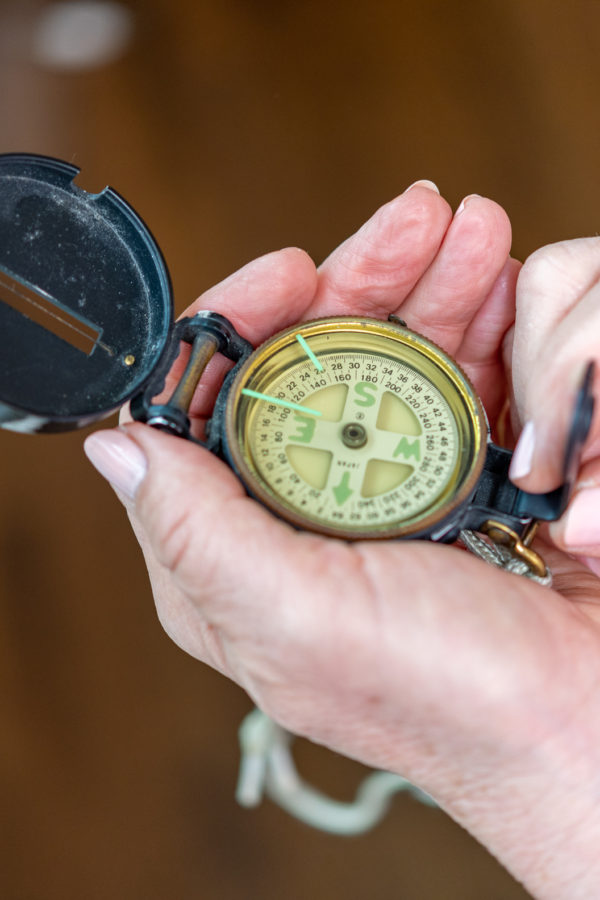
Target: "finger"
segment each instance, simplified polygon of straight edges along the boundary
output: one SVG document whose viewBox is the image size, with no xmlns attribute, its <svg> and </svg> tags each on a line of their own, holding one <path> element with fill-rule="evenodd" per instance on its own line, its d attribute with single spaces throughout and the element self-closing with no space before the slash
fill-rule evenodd
<svg viewBox="0 0 600 900">
<path fill-rule="evenodd" d="M 448 229 L 438 254 L 400 307 L 400 314 L 411 327 L 427 336 L 452 355 L 457 352 L 473 319 L 491 291 L 507 262 L 511 240 L 511 229 L 509 220 L 503 209 L 493 201 L 471 194 L 461 204 Z"/>
<path fill-rule="evenodd" d="M 514 322 L 516 282 L 521 265 L 519 261 L 509 258 L 484 301 L 466 330 L 461 343 L 456 353 L 456 359 L 473 383 L 483 403 L 491 423 L 495 421 L 504 404 L 507 389 L 504 365 L 504 348 L 508 338 L 508 334 Z"/>
<path fill-rule="evenodd" d="M 518 402 L 522 404 L 530 378 L 530 362 L 539 356 L 553 330 L 600 279 L 600 238 L 592 237 L 559 242 L 542 248 L 531 255 L 526 261 L 520 273 L 517 288 L 517 312 L 515 342 L 515 391 Z"/>
<path fill-rule="evenodd" d="M 435 257 L 451 218 L 451 209 L 431 182 L 420 181 L 414 184 L 401 195 L 382 207 L 352 236 L 338 247 L 320 266 L 318 291 L 306 314 L 307 318 L 348 314 L 368 315 L 377 318 L 385 318 L 399 306 Z"/>
<path fill-rule="evenodd" d="M 186 315 L 192 315 L 198 310 L 209 309 L 219 313 L 230 319 L 238 331 L 249 341 L 254 344 L 260 343 L 276 331 L 293 324 L 304 316 L 314 296 L 317 286 L 317 275 L 314 263 L 304 251 L 297 248 L 288 248 L 267 254 L 251 262 L 202 294 L 186 311 Z"/>
<path fill-rule="evenodd" d="M 563 468 L 567 437 L 573 414 L 576 395 L 589 361 L 600 362 L 600 284 L 600 238 L 591 238 L 555 244 L 537 252 L 525 262 L 517 283 L 517 310 L 513 354 L 513 381 L 518 415 L 524 426 L 513 457 L 510 476 L 523 489 L 532 492 L 546 492 L 558 486 L 564 477 Z M 590 460 L 594 443 L 600 437 L 599 416 L 595 415 L 584 458 Z"/>
<path fill-rule="evenodd" d="M 515 299 L 517 278 L 522 264 L 513 258 L 508 258 L 491 288 L 466 330 L 456 353 L 456 360 L 470 372 L 475 373 L 477 369 L 495 363 L 501 354 L 505 336 L 514 322 L 515 312 Z"/>
<path fill-rule="evenodd" d="M 582 562 L 600 579 L 600 559 L 593 557 L 588 557 L 586 558 L 582 558 Z"/>
<path fill-rule="evenodd" d="M 596 458 L 582 469 L 576 490 L 565 513 L 558 522 L 552 523 L 549 530 L 551 538 L 558 547 L 573 555 L 600 559 L 600 459 Z M 600 453 L 600 444 L 596 448 Z"/>
</svg>

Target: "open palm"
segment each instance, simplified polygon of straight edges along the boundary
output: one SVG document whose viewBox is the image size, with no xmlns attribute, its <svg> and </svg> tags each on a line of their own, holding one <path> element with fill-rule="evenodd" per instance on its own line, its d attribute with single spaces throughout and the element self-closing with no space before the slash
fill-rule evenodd
<svg viewBox="0 0 600 900">
<path fill-rule="evenodd" d="M 197 446 L 130 423 L 125 431 L 113 436 L 113 452 L 133 441 L 148 467 L 133 501 L 124 497 L 146 558 L 159 614 L 166 630 L 184 649 L 239 682 L 262 709 L 286 727 L 372 765 L 398 771 L 427 790 L 542 897 L 586 897 L 585 846 L 573 852 L 573 826 L 592 817 L 593 803 L 580 784 L 598 783 L 595 748 L 600 745 L 600 633 L 597 622 L 600 582 L 587 566 L 548 543 L 542 551 L 556 576 L 553 590 L 490 567 L 458 548 L 420 542 L 346 543 L 294 531 L 251 500 L 225 464 Z M 479 391 L 493 427 L 512 389 L 512 360 L 517 351 L 513 423 L 518 428 L 528 403 L 527 342 L 519 331 L 511 350 L 518 263 L 509 258 L 510 228 L 506 215 L 494 202 L 472 195 L 456 215 L 428 183 L 419 183 L 382 209 L 317 269 L 303 251 L 288 249 L 260 258 L 207 292 L 187 312 L 207 307 L 228 316 L 242 335 L 256 345 L 276 331 L 301 320 L 338 314 L 359 314 L 385 319 L 394 312 L 457 359 Z M 199 426 L 209 414 L 225 363 L 216 359 L 196 395 L 192 412 Z M 560 891 L 573 877 L 573 865 L 580 893 Z M 595 454 L 592 439 L 586 463 L 593 475 Z M 560 867 L 567 843 L 569 861 Z"/>
</svg>

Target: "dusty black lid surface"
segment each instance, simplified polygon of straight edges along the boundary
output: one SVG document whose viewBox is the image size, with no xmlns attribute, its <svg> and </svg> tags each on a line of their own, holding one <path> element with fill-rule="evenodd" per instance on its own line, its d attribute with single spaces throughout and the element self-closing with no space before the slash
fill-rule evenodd
<svg viewBox="0 0 600 900">
<path fill-rule="evenodd" d="M 72 182 L 80 170 L 66 163 L 45 157 L 22 154 L 0 155 L 0 426 L 19 431 L 56 431 L 87 424 L 115 410 L 143 387 L 165 350 L 172 323 L 172 294 L 168 272 L 158 246 L 140 217 L 115 191 L 108 187 L 98 194 L 89 194 Z"/>
</svg>

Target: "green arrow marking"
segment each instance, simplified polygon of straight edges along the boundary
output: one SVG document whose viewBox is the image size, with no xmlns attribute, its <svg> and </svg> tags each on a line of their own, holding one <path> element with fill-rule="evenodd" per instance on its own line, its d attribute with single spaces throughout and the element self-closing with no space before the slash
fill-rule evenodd
<svg viewBox="0 0 600 900">
<path fill-rule="evenodd" d="M 314 410 L 285 399 L 272 396 L 248 389 L 242 387 L 241 393 L 252 398 L 262 400 L 266 402 L 295 410 L 308 415 L 319 416 L 323 415 L 320 411 Z"/>
<path fill-rule="evenodd" d="M 322 365 L 304 338 L 301 334 L 297 333 L 295 336 L 300 345 L 311 361 L 319 373 L 324 370 Z"/>
<path fill-rule="evenodd" d="M 332 489 L 337 503 L 340 506 L 344 504 L 354 492 L 349 486 L 351 472 L 345 472 L 342 477 L 340 484 Z"/>
</svg>

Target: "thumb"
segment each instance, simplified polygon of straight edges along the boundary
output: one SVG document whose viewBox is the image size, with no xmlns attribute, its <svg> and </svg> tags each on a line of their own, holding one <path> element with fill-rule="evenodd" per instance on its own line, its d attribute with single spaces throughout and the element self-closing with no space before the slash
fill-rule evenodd
<svg viewBox="0 0 600 900">
<path fill-rule="evenodd" d="M 244 601 L 252 594 L 254 609 L 261 598 L 278 593 L 271 589 L 277 581 L 292 531 L 247 497 L 241 484 L 228 467 L 211 453 L 198 445 L 160 432 L 145 425 L 134 424 L 121 428 L 97 432 L 86 438 L 85 451 L 94 466 L 113 486 L 128 509 L 140 542 L 148 546 L 157 562 L 170 576 L 175 585 L 204 609 L 218 607 L 221 613 L 232 605 L 249 606 Z M 226 603 L 217 604 L 218 597 L 227 599 Z"/>
<path fill-rule="evenodd" d="M 513 349 L 513 383 L 518 416 L 523 426 L 511 465 L 511 478 L 524 490 L 535 493 L 547 492 L 559 486 L 564 478 L 563 468 L 568 437 L 578 391 L 590 362 L 600 363 L 600 238 L 588 238 L 558 243 L 539 250 L 525 262 L 517 283 L 517 310 Z M 584 460 L 588 461 L 598 455 L 600 439 L 599 417 L 595 416 L 586 444 Z"/>
<path fill-rule="evenodd" d="M 365 637 L 364 621 L 370 607 L 363 595 L 362 563 L 341 543 L 325 541 L 313 534 L 295 531 L 248 497 L 234 473 L 208 450 L 138 423 L 93 434 L 85 442 L 85 451 L 94 465 L 116 490 L 126 506 L 145 554 L 161 622 L 171 637 L 188 652 L 232 677 L 266 710 L 279 719 L 298 722 L 296 705 L 311 711 L 326 679 L 343 670 L 340 664 L 331 667 L 339 644 L 343 643 L 344 621 L 353 647 Z M 348 611 L 352 598 L 363 615 L 355 622 Z M 366 656 L 371 659 L 370 644 L 367 640 Z M 337 684 L 347 684 L 337 675 Z"/>
</svg>

